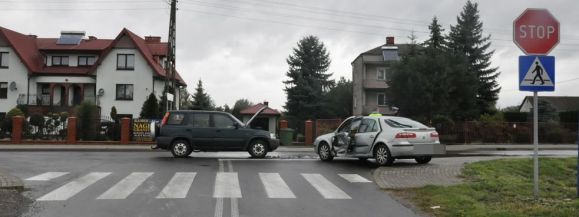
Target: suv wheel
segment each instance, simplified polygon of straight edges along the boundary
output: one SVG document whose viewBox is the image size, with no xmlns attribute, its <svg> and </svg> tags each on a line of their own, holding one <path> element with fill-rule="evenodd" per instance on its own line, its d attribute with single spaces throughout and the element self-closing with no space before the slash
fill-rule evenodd
<svg viewBox="0 0 579 217">
<path fill-rule="evenodd" d="M 266 156 L 267 152 L 267 144 L 265 141 L 258 139 L 257 140 L 253 140 L 250 145 L 248 151 L 251 156 L 255 158 L 263 158 Z"/>
<path fill-rule="evenodd" d="M 191 145 L 185 140 L 175 140 L 172 144 L 172 146 L 171 151 L 174 157 L 178 158 L 182 158 L 186 157 L 190 155 L 192 151 Z"/>
</svg>

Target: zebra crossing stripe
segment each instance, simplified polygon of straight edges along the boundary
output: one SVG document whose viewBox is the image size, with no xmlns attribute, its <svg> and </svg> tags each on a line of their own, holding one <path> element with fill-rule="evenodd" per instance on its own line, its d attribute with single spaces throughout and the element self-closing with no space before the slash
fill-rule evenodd
<svg viewBox="0 0 579 217">
<path fill-rule="evenodd" d="M 238 177 L 238 172 L 218 172 L 216 176 L 213 198 L 242 198 Z"/>
<path fill-rule="evenodd" d="M 286 183 L 281 177 L 278 173 L 259 173 L 260 178 L 264 187 L 269 198 L 296 198 L 295 194 L 294 194 Z"/>
<path fill-rule="evenodd" d="M 66 200 L 75 195 L 89 186 L 93 184 L 99 180 L 111 174 L 110 172 L 92 172 L 82 177 L 70 182 L 51 192 L 37 199 L 39 201 L 61 201 Z"/>
<path fill-rule="evenodd" d="M 196 176 L 197 172 L 177 172 L 156 198 L 162 199 L 169 198 L 185 198 Z"/>
<path fill-rule="evenodd" d="M 66 175 L 70 173 L 68 172 L 47 172 L 36 176 L 25 179 L 25 180 L 30 181 L 47 181 Z"/>
<path fill-rule="evenodd" d="M 348 181 L 351 183 L 370 183 L 371 181 L 357 174 L 338 174 L 339 176 Z"/>
<path fill-rule="evenodd" d="M 129 195 L 148 178 L 154 173 L 151 172 L 133 172 L 122 180 L 109 189 L 104 193 L 96 199 L 125 199 Z"/>
<path fill-rule="evenodd" d="M 301 175 L 326 199 L 351 199 L 351 197 L 343 191 L 320 174 L 316 174 L 302 173 Z"/>
</svg>

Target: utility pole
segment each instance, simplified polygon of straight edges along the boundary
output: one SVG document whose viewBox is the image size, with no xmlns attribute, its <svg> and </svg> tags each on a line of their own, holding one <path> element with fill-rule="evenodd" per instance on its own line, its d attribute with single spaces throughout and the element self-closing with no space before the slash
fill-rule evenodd
<svg viewBox="0 0 579 217">
<path fill-rule="evenodd" d="M 167 62 L 166 66 L 165 87 L 171 86 L 173 98 L 172 100 L 173 104 L 169 105 L 167 96 L 165 93 L 165 97 L 167 108 L 172 110 L 176 109 L 176 105 L 177 101 L 176 100 L 177 95 L 176 78 L 175 62 L 176 58 L 175 56 L 176 50 L 175 51 L 176 33 L 176 13 L 177 7 L 176 9 L 177 0 L 171 0 L 170 21 L 169 26 L 168 47 Z"/>
</svg>

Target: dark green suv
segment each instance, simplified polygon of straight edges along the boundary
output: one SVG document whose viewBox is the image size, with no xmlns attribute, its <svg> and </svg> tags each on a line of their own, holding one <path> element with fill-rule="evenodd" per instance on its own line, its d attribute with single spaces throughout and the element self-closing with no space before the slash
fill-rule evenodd
<svg viewBox="0 0 579 217">
<path fill-rule="evenodd" d="M 152 124 L 151 130 L 156 139 L 157 145 L 152 148 L 170 150 L 174 157 L 187 157 L 194 151 L 248 151 L 251 156 L 257 158 L 262 158 L 266 156 L 267 152 L 275 150 L 279 145 L 279 140 L 275 138 L 275 135 L 267 131 L 248 128 L 249 124 L 265 107 L 253 116 L 246 125 L 232 115 L 224 112 L 183 110 L 177 111 L 170 111 L 166 113 L 160 124 Z"/>
</svg>

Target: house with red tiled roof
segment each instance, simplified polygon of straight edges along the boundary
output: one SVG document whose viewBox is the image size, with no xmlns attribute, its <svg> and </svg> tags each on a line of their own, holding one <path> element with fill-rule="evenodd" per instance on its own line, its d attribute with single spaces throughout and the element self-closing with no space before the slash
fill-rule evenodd
<svg viewBox="0 0 579 217">
<path fill-rule="evenodd" d="M 280 112 L 274 109 L 268 107 L 263 111 L 251 122 L 249 127 L 256 129 L 260 129 L 268 131 L 274 134 L 277 134 L 277 128 L 278 124 L 277 124 L 281 114 Z M 263 103 L 259 103 L 255 105 L 249 107 L 240 111 L 240 114 L 244 123 L 247 123 L 253 115 L 254 115 L 262 108 L 269 103 L 265 102 Z"/>
<path fill-rule="evenodd" d="M 143 103 L 150 93 L 154 93 L 160 99 L 165 86 L 166 71 L 165 64 L 168 49 L 167 42 L 161 42 L 161 37 L 149 36 L 143 38 L 124 28 L 114 39 L 99 39 L 93 36 L 86 37 L 84 32 L 78 31 L 62 31 L 59 38 L 41 38 L 34 35 L 25 35 L 12 30 L 0 27 L 0 116 L 4 114 L 19 104 L 28 105 L 36 110 L 59 111 L 69 111 L 77 105 L 84 101 L 92 101 L 100 107 L 102 114 L 108 114 L 112 106 L 116 107 L 117 113 L 137 118 Z M 178 86 L 183 87 L 187 84 L 177 72 L 176 77 Z M 175 102 L 178 107 L 180 102 Z"/>
</svg>

